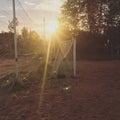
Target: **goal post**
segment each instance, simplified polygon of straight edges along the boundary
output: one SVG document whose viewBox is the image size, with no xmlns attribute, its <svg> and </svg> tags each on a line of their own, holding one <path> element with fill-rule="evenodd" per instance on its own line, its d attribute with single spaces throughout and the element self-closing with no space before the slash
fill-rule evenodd
<svg viewBox="0 0 120 120">
<path fill-rule="evenodd" d="M 76 38 L 77 37 L 73 38 L 73 74 L 75 78 L 76 76 Z"/>
<path fill-rule="evenodd" d="M 59 40 L 61 39 L 56 40 L 56 45 L 53 47 L 55 48 L 54 51 L 55 53 L 53 59 L 54 57 L 53 64 L 53 69 L 52 71 L 53 75 L 55 74 L 59 75 L 61 71 L 63 73 L 61 74 L 66 74 L 66 72 L 69 76 L 69 74 L 67 73 L 72 72 L 71 75 L 71 76 L 76 77 L 76 62 L 77 64 L 76 59 L 76 37 L 74 36 L 72 36 L 71 39 L 63 40 Z"/>
</svg>

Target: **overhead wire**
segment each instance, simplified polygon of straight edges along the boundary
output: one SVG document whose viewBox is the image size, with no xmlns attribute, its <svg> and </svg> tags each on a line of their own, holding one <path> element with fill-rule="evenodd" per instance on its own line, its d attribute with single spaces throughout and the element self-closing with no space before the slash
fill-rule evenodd
<svg viewBox="0 0 120 120">
<path fill-rule="evenodd" d="M 20 15 L 18 16 L 19 19 L 17 20 L 20 21 L 21 24 L 21 26 L 18 26 L 21 29 L 22 27 L 26 27 L 29 28 L 31 30 L 32 27 L 32 30 L 34 30 L 37 31 L 35 30 L 37 28 L 35 27 L 36 25 L 38 26 L 37 24 L 25 8 L 22 3 L 21 3 L 20 0 L 16 0 L 16 12 L 18 12 L 17 10 L 22 10 L 22 11 L 20 11 L 20 14 L 22 14 L 22 15 Z M 23 14 L 22 14 L 23 11 Z M 27 20 L 27 23 L 26 23 Z M 21 27 L 21 26 L 23 26 Z M 24 19 L 23 18 L 24 18 Z M 20 25 L 20 24 L 19 25 Z"/>
<path fill-rule="evenodd" d="M 2 12 L 4 11 L 2 10 L 0 10 L 0 15 L 1 15 L 0 19 L 1 17 L 0 22 L 2 25 L 2 26 L 5 25 L 3 26 L 8 26 L 9 22 L 9 17 L 7 11 Z M 7 14 L 4 14 L 5 13 Z"/>
<path fill-rule="evenodd" d="M 17 0 L 18 3 L 23 10 L 24 13 L 31 23 L 35 23 L 34 22 L 33 20 L 28 13 L 26 11 L 22 4 L 19 0 Z"/>
<path fill-rule="evenodd" d="M 33 29 L 33 27 L 34 29 L 36 24 L 37 26 L 37 24 L 29 14 L 24 7 L 20 0 L 16 0 L 16 13 L 17 13 L 19 8 L 20 9 L 22 10 L 24 14 L 20 15 L 15 14 L 17 15 L 15 16 L 19 19 L 17 20 L 20 21 L 21 25 L 24 25 L 24 23 L 26 27 L 25 21 L 26 23 L 26 20 L 28 24 L 27 25 L 28 29 L 29 27 Z M 3 15 L 7 16 L 8 21 L 7 19 L 8 22 L 9 25 L 9 21 L 13 21 L 11 20 L 10 20 L 12 15 L 12 11 L 11 13 L 5 9 L 1 8 L 3 9 L 0 8 L 0 14 Z M 5 22 L 2 20 L 0 20 L 2 23 L 6 24 L 7 22 Z M 17 26 L 20 27 L 22 26 Z"/>
<path fill-rule="evenodd" d="M 7 15 L 9 15 L 11 14 L 7 11 L 3 9 L 0 9 L 0 12 Z"/>
<path fill-rule="evenodd" d="M 3 1 L 0 8 L 0 17 L 1 15 L 0 19 L 1 27 L 0 29 L 4 29 L 7 30 L 8 28 L 9 22 L 11 18 L 11 12 L 12 14 L 11 9 L 12 8 L 8 9 L 7 10 L 8 6 L 6 9 L 6 4 L 3 2 L 5 1 Z"/>
</svg>

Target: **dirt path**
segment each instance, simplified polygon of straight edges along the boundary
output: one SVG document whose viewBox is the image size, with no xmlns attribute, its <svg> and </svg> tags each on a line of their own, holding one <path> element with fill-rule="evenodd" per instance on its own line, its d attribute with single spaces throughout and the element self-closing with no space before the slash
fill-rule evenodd
<svg viewBox="0 0 120 120">
<path fill-rule="evenodd" d="M 18 63 L 19 71 L 31 71 L 32 69 L 32 71 L 37 69 L 40 62 L 40 58 L 36 58 L 33 56 L 29 56 L 25 57 L 19 57 Z M 3 58 L 1 59 L 0 60 L 0 76 L 3 75 L 13 72 L 15 72 L 16 66 L 15 67 L 16 64 L 14 59 L 7 59 Z"/>
<path fill-rule="evenodd" d="M 39 99 L 39 95 L 41 82 L 40 82 L 42 78 L 37 74 L 33 76 L 29 79 L 30 84 L 30 88 L 24 91 L 18 92 L 15 94 L 10 94 L 3 97 L 0 101 L 0 120 L 119 120 L 120 118 L 120 65 L 120 61 L 101 61 L 103 62 L 97 61 L 80 61 L 78 67 L 79 68 L 77 72 L 78 74 L 77 78 L 75 79 L 68 78 L 64 79 L 56 79 L 46 80 L 46 84 L 43 96 L 42 106 L 38 109 Z"/>
</svg>

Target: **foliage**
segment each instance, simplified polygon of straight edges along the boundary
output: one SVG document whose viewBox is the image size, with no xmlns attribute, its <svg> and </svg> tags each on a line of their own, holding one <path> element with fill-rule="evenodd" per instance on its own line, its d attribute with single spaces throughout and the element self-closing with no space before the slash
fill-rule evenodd
<svg viewBox="0 0 120 120">
<path fill-rule="evenodd" d="M 117 2 L 114 2 L 114 0 L 80 0 L 67 0 L 62 7 L 61 11 L 62 13 L 61 21 L 65 21 L 64 23 L 67 28 L 71 29 L 88 30 L 93 33 L 103 33 L 105 29 L 106 29 L 110 26 L 118 26 L 120 19 L 120 10 L 119 8 L 120 4 L 120 0 L 117 0 Z"/>
<path fill-rule="evenodd" d="M 105 55 L 106 53 L 110 55 L 120 55 L 120 42 L 119 38 L 120 28 L 120 8 L 119 10 L 120 4 L 120 0 L 115 1 L 113 0 L 67 0 L 63 5 L 61 9 L 61 11 L 62 15 L 60 19 L 61 24 L 66 30 L 71 31 L 74 33 L 77 33 L 78 44 L 77 44 L 79 49 L 81 48 L 81 50 L 78 50 L 79 52 L 84 50 L 83 54 L 86 52 L 87 55 L 94 54 L 94 53 L 99 55 L 101 53 Z M 83 38 L 80 37 L 81 33 L 80 31 L 86 31 L 86 33 L 81 35 L 83 36 Z M 82 49 L 81 46 L 82 48 L 84 45 L 87 46 Z M 83 43 L 78 43 L 81 41 Z"/>
<path fill-rule="evenodd" d="M 43 53 L 43 41 L 38 34 L 38 33 L 33 30 L 28 30 L 28 28 L 24 27 L 23 28 L 21 31 L 21 34 L 17 34 L 16 37 L 17 35 L 18 52 L 18 54 L 39 54 Z M 13 57 L 14 57 L 14 33 L 10 32 L 2 32 L 4 33 L 0 33 L 0 56 Z"/>
<path fill-rule="evenodd" d="M 77 56 L 81 58 L 83 57 L 84 59 L 84 57 L 89 58 L 98 58 L 106 56 L 107 58 L 108 54 L 108 48 L 105 46 L 106 40 L 105 36 L 96 34 L 96 35 L 89 32 L 86 32 L 82 31 L 82 33 L 81 31 L 77 37 Z"/>
<path fill-rule="evenodd" d="M 72 32 L 69 30 L 65 28 L 63 27 L 65 26 L 60 25 L 60 26 L 56 34 L 57 34 L 57 39 L 62 40 L 67 40 L 71 39 L 72 35 Z"/>
<path fill-rule="evenodd" d="M 3 32 L 1 33 L 0 34 L 0 56 L 7 57 L 13 57 L 14 53 L 13 50 L 14 52 L 14 47 L 13 34 L 12 32 Z"/>
<path fill-rule="evenodd" d="M 26 53 L 41 53 L 41 52 L 43 48 L 42 49 L 43 45 L 43 42 L 39 35 L 34 30 L 30 30 L 29 32 L 28 28 L 24 27 L 23 28 L 21 31 L 21 36 L 18 36 L 19 40 L 19 50 L 20 52 L 25 54 Z"/>
</svg>

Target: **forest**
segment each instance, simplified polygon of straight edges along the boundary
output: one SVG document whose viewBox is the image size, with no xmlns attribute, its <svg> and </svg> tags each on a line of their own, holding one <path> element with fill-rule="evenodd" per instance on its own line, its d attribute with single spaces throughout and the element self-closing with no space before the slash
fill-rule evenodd
<svg viewBox="0 0 120 120">
<path fill-rule="evenodd" d="M 27 27 L 23 27 L 21 31 L 21 34 L 17 34 L 18 51 L 19 56 L 20 55 L 31 54 L 40 54 L 42 53 L 43 45 L 43 41 L 41 37 L 40 39 L 40 35 L 37 32 L 33 30 L 29 30 Z M 3 57 L 8 57 L 13 58 L 14 56 L 14 33 L 10 31 L 8 32 L 1 32 L 0 35 L 0 56 Z"/>
<path fill-rule="evenodd" d="M 119 8 L 120 4 L 120 0 L 115 1 L 113 0 L 67 0 L 62 7 L 62 15 L 60 19 L 61 23 L 61 26 L 64 27 L 65 31 L 69 31 L 73 33 L 76 36 L 78 44 L 77 45 L 77 52 L 78 56 L 85 57 L 93 57 L 104 58 L 105 56 L 108 58 L 120 58 L 120 41 L 119 37 L 120 29 L 120 10 Z"/>
</svg>

